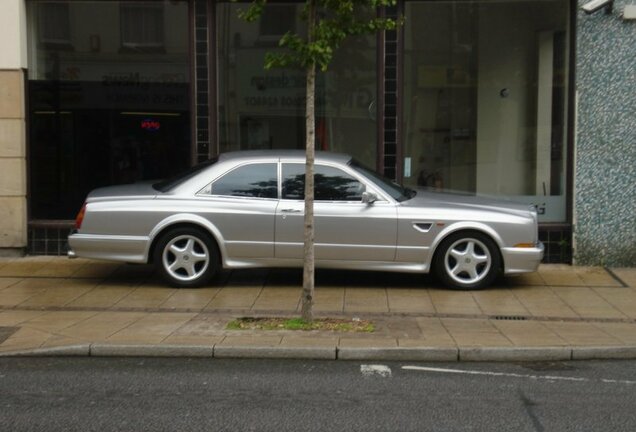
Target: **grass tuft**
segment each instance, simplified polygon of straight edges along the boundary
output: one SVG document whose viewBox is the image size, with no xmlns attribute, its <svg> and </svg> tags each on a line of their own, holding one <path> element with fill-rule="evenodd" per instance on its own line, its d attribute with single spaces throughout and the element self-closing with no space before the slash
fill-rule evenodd
<svg viewBox="0 0 636 432">
<path fill-rule="evenodd" d="M 307 322 L 300 318 L 259 318 L 243 317 L 231 321 L 226 325 L 226 329 L 231 330 L 281 330 L 304 331 L 319 330 L 341 332 L 361 332 L 370 333 L 375 331 L 375 326 L 371 321 L 356 319 L 344 319 L 324 318 L 316 319 L 312 322 Z"/>
</svg>

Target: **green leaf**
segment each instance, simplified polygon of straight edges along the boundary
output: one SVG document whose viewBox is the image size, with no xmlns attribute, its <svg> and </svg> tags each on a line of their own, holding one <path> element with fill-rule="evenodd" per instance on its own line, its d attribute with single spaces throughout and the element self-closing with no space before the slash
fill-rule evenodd
<svg viewBox="0 0 636 432">
<path fill-rule="evenodd" d="M 278 43 L 279 49 L 274 52 L 266 53 L 264 65 L 264 69 L 279 68 L 317 66 L 322 71 L 326 71 L 333 59 L 335 53 L 348 37 L 395 29 L 403 24 L 403 20 L 383 17 L 378 13 L 381 8 L 395 5 L 397 0 L 307 0 L 299 14 L 299 18 L 306 22 L 309 18 L 309 6 L 313 2 L 317 9 L 317 18 L 310 35 L 288 32 L 282 36 Z M 268 0 L 253 0 L 246 10 L 238 10 L 239 17 L 248 22 L 253 22 L 260 19 Z"/>
</svg>

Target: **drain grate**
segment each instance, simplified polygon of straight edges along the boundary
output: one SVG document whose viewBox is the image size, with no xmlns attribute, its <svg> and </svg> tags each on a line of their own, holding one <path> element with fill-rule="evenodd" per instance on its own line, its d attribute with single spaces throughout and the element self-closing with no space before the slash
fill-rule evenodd
<svg viewBox="0 0 636 432">
<path fill-rule="evenodd" d="M 0 327 L 0 344 L 1 344 L 6 340 L 18 330 L 19 330 L 19 327 Z"/>
<path fill-rule="evenodd" d="M 507 320 L 520 321 L 524 321 L 528 319 L 527 317 L 523 316 L 513 316 L 499 315 L 495 315 L 497 316 L 492 316 L 489 318 L 496 320 Z"/>
</svg>

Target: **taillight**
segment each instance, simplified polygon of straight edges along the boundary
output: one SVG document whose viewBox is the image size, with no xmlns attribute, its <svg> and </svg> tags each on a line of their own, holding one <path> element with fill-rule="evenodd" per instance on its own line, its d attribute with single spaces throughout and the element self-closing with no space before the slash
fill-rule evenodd
<svg viewBox="0 0 636 432">
<path fill-rule="evenodd" d="M 82 207 L 78 213 L 76 217 L 75 223 L 75 227 L 78 231 L 80 229 L 83 221 L 86 209 L 86 204 L 84 203 Z"/>
</svg>

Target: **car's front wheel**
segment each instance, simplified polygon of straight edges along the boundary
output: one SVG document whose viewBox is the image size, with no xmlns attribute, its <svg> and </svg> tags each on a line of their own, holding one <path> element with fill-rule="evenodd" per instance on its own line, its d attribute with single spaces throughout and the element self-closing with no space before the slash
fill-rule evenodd
<svg viewBox="0 0 636 432">
<path fill-rule="evenodd" d="M 487 236 L 478 232 L 460 232 L 451 235 L 442 241 L 435 256 L 434 268 L 435 272 L 445 285 L 451 288 L 464 290 L 485 288 L 495 280 L 501 270 L 501 258 L 496 244 Z"/>
<path fill-rule="evenodd" d="M 203 285 L 215 275 L 219 267 L 219 255 L 216 246 L 208 234 L 197 228 L 182 227 L 171 230 L 162 235 L 156 245 L 154 252 L 154 263 L 160 274 L 169 284 L 179 287 L 195 287 Z"/>
</svg>

